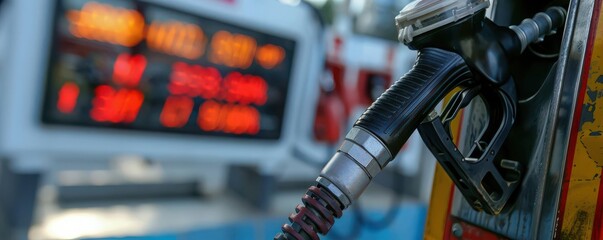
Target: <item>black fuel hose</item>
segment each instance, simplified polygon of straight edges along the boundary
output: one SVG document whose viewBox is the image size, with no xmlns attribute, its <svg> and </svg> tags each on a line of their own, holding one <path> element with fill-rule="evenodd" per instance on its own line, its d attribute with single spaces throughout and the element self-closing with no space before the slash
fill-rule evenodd
<svg viewBox="0 0 603 240">
<path fill-rule="evenodd" d="M 319 234 L 326 234 L 334 224 L 335 218 L 341 217 L 342 211 L 358 198 L 370 182 L 393 158 L 420 123 L 443 98 L 448 93 L 458 86 L 472 84 L 472 74 L 469 68 L 462 58 L 456 53 L 434 48 L 425 48 L 420 51 L 414 66 L 410 71 L 395 83 L 372 104 L 358 120 L 335 155 L 331 159 L 323 169 L 317 181 L 316 185 L 311 187 L 302 199 L 303 205 L 298 205 L 295 213 L 289 216 L 290 224 L 283 225 L 282 230 L 274 239 L 306 239 L 319 240 Z"/>
</svg>

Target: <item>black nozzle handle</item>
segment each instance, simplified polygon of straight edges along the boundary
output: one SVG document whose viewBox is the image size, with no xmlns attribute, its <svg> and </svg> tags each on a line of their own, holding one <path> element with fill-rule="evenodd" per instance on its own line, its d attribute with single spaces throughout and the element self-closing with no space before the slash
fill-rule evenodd
<svg viewBox="0 0 603 240">
<path fill-rule="evenodd" d="M 472 84 L 472 74 L 468 66 L 462 58 L 456 53 L 434 48 L 425 48 L 420 51 L 414 66 L 409 72 L 396 82 L 371 105 L 357 121 L 354 126 L 362 128 L 379 138 L 386 146 L 394 157 L 412 133 L 442 99 L 456 87 L 466 84 Z"/>
</svg>

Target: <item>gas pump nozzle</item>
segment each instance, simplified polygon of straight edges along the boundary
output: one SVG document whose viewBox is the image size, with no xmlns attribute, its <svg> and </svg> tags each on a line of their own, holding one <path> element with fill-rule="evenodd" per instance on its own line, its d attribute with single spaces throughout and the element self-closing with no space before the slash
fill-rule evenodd
<svg viewBox="0 0 603 240">
<path fill-rule="evenodd" d="M 519 162 L 500 158 L 499 151 L 515 120 L 517 102 L 514 82 L 509 71 L 509 64 L 512 58 L 520 55 L 529 43 L 540 40 L 545 36 L 551 34 L 564 23 L 566 13 L 563 8 L 554 7 L 525 20 L 518 26 L 500 27 L 485 17 L 485 10 L 489 5 L 488 0 L 418 0 L 407 5 L 396 18 L 400 41 L 419 52 L 417 59 L 413 68 L 378 98 L 356 122 L 335 154 L 322 170 L 315 183 L 302 198 L 303 205 L 298 205 L 295 213 L 289 216 L 290 224 L 285 224 L 275 239 L 319 239 L 318 233 L 326 234 L 343 211 L 358 198 L 374 177 L 392 160 L 414 130 L 418 129 L 425 143 L 447 172 L 468 201 L 477 209 L 493 214 L 500 213 L 519 183 L 522 171 Z M 449 126 L 451 120 L 474 98 L 482 97 L 489 115 L 489 122 L 470 149 L 469 155 L 463 155 L 452 141 Z M 444 97 L 457 87 L 461 88 L 445 108 L 441 117 L 433 110 Z"/>
</svg>

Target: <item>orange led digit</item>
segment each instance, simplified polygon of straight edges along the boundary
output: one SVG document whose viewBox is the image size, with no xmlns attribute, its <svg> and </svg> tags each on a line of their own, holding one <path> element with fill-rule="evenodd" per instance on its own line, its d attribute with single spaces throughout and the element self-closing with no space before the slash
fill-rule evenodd
<svg viewBox="0 0 603 240">
<path fill-rule="evenodd" d="M 199 26 L 192 24 L 184 23 L 176 21 L 172 21 L 168 22 L 152 22 L 147 32 L 147 45 L 152 49 L 156 51 L 189 59 L 196 59 L 203 55 L 206 42 L 204 32 Z"/>
<path fill-rule="evenodd" d="M 210 61 L 216 64 L 221 64 L 229 67 L 238 68 L 242 68 L 244 69 L 249 67 L 253 61 L 257 45 L 255 39 L 245 35 L 239 34 L 234 34 L 224 31 L 215 32 L 211 42 L 211 46 Z"/>
<path fill-rule="evenodd" d="M 165 40 L 167 34 L 168 28 L 161 24 L 156 22 L 152 22 L 150 26 L 148 27 L 147 32 L 147 43 L 148 47 L 157 51 L 163 51 L 164 45 L 166 41 Z"/>
<path fill-rule="evenodd" d="M 257 45 L 255 39 L 252 38 L 245 35 L 237 34 L 233 34 L 233 41 L 232 45 L 233 51 L 233 59 L 234 65 L 236 65 L 240 68 L 246 68 L 250 66 L 253 61 L 253 56 L 255 53 Z"/>
<path fill-rule="evenodd" d="M 231 49 L 229 45 L 230 44 L 231 34 L 227 32 L 223 31 L 218 31 L 220 32 L 215 33 L 212 39 L 211 44 L 211 50 L 210 61 L 217 64 L 223 64 L 224 60 L 230 53 Z"/>
<path fill-rule="evenodd" d="M 206 42 L 205 35 L 203 31 L 200 27 L 192 24 L 185 24 L 185 32 L 186 34 L 184 40 L 185 44 L 183 50 L 181 50 L 183 57 L 191 59 L 195 59 L 203 55 L 205 51 L 205 46 Z"/>
<path fill-rule="evenodd" d="M 144 37 L 144 32 L 145 24 L 143 16 L 139 12 L 122 8 L 115 7 L 108 5 L 95 2 L 89 2 L 84 5 L 81 10 L 69 10 L 66 17 L 70 25 L 69 30 L 75 37 L 104 42 L 130 47 L 139 43 Z"/>
<path fill-rule="evenodd" d="M 267 69 L 271 69 L 273 68 L 282 62 L 285 56 L 285 52 L 283 48 L 272 44 L 268 44 L 258 48 L 256 55 L 256 59 L 261 66 Z"/>
</svg>

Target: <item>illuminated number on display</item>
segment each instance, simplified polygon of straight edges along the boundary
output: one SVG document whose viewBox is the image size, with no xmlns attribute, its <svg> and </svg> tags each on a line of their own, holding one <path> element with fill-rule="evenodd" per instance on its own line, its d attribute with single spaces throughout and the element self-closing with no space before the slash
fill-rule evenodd
<svg viewBox="0 0 603 240">
<path fill-rule="evenodd" d="M 188 97 L 178 96 L 171 96 L 166 99 L 165 105 L 162 110 L 160 117 L 160 123 L 164 126 L 170 128 L 179 128 L 185 126 L 188 121 L 194 106 L 194 103 L 192 99 Z"/>
<path fill-rule="evenodd" d="M 172 67 L 172 72 L 170 78 L 170 82 L 168 85 L 169 92 L 174 95 L 186 95 L 190 97 L 196 97 L 198 96 L 207 99 L 215 98 L 220 93 L 221 75 L 217 69 L 210 67 L 206 68 L 198 65 L 191 65 L 181 62 L 175 62 Z"/>
<path fill-rule="evenodd" d="M 114 78 L 115 83 L 119 84 L 123 86 L 133 87 L 137 87 L 143 74 L 147 63 L 146 58 L 142 55 L 139 54 L 131 56 L 132 55 L 125 53 L 121 53 L 117 58 L 114 65 L 113 80 Z"/>
<path fill-rule="evenodd" d="M 238 134 L 256 134 L 259 130 L 259 113 L 255 108 L 247 106 L 237 105 L 226 105 L 223 109 L 225 117 L 224 116 L 225 125 L 223 131 L 227 133 Z"/>
<path fill-rule="evenodd" d="M 245 35 L 239 34 L 234 34 L 224 31 L 215 32 L 211 42 L 211 48 L 210 61 L 216 64 L 221 64 L 229 67 L 238 68 L 248 68 L 253 61 L 257 45 L 255 39 Z"/>
<path fill-rule="evenodd" d="M 94 120 L 98 122 L 125 123 L 132 123 L 136 118 L 144 100 L 144 96 L 140 91 L 136 90 L 124 89 L 116 90 L 109 86 L 105 85 L 102 85 L 95 88 L 94 93 L 95 95 L 92 101 L 93 106 L 90 112 L 90 117 Z"/>
<path fill-rule="evenodd" d="M 258 48 L 256 55 L 256 59 L 261 66 L 267 69 L 272 69 L 283 61 L 285 54 L 285 52 L 283 48 L 275 45 L 269 44 Z"/>
<path fill-rule="evenodd" d="M 150 48 L 157 51 L 172 55 L 183 57 L 189 59 L 196 59 L 204 54 L 205 46 L 205 36 L 201 28 L 193 24 L 182 23 L 180 22 L 173 21 L 169 22 L 153 22 L 148 29 L 147 38 L 147 43 Z"/>
<path fill-rule="evenodd" d="M 90 2 L 85 4 L 81 10 L 72 10 L 67 12 L 67 19 L 70 24 L 69 30 L 75 37 L 111 43 L 129 47 L 136 45 L 144 38 L 144 32 L 145 24 L 143 16 L 139 12 L 132 10 L 114 7 L 109 5 L 94 2 Z"/>
<path fill-rule="evenodd" d="M 202 130 L 210 132 L 211 131 L 216 131 L 222 128 L 222 125 L 220 121 L 221 107 L 219 103 L 212 101 L 207 101 L 200 106 L 199 111 L 197 122 L 199 126 Z"/>
<path fill-rule="evenodd" d="M 243 75 L 237 72 L 233 72 L 226 76 L 224 80 L 223 92 L 222 96 L 225 101 L 232 103 L 251 104 L 255 104 L 260 106 L 266 103 L 267 97 L 268 86 L 264 79 L 258 76 L 248 75 Z"/>
<path fill-rule="evenodd" d="M 197 123 L 201 129 L 205 131 L 222 132 L 239 135 L 242 134 L 257 134 L 260 129 L 260 116 L 258 110 L 250 106 L 231 104 L 222 104 L 212 101 L 207 101 L 200 106 L 198 120 L 197 118 Z"/>
<path fill-rule="evenodd" d="M 57 107 L 60 112 L 65 114 L 72 113 L 76 105 L 78 96 L 79 96 L 79 88 L 76 84 L 72 83 L 65 83 L 60 89 L 58 95 Z"/>
<path fill-rule="evenodd" d="M 188 95 L 189 91 L 189 86 L 190 76 L 189 65 L 185 63 L 181 62 L 177 62 L 172 65 L 172 72 L 170 76 L 170 81 L 168 85 L 168 89 L 171 94 L 176 95 Z"/>
</svg>

